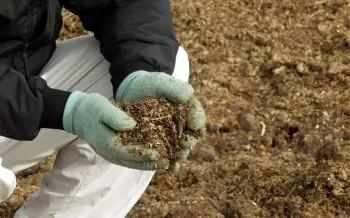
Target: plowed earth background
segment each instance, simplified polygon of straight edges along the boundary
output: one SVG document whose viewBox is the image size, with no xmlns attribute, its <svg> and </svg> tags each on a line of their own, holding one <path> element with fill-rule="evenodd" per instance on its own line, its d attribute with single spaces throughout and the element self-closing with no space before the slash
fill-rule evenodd
<svg viewBox="0 0 350 218">
<path fill-rule="evenodd" d="M 195 88 L 198 96 L 205 106 L 208 117 L 207 132 L 189 159 L 178 173 L 158 173 L 144 195 L 130 213 L 128 217 L 350 217 L 350 2 L 346 0 L 218 0 L 172 0 L 172 9 L 179 39 L 190 54 L 192 69 L 191 83 Z M 53 159 L 18 174 L 19 185 L 14 195 L 6 202 L 0 205 L 0 217 L 10 216 L 23 202 L 30 192 L 37 190 L 42 174 L 50 168 Z M 76 17 L 65 12 L 65 22 L 61 39 L 84 34 Z"/>
</svg>

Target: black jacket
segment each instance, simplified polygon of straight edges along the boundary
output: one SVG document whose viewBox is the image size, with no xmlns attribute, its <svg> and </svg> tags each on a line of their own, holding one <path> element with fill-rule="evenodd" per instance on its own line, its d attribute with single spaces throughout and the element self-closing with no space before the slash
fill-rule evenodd
<svg viewBox="0 0 350 218">
<path fill-rule="evenodd" d="M 0 135 L 17 140 L 31 140 L 35 138 L 41 128 L 49 128 L 62 129 L 62 118 L 65 104 L 70 94 L 69 92 L 53 89 L 47 86 L 46 82 L 38 76 L 45 65 L 55 50 L 55 43 L 62 24 L 61 13 L 61 8 L 65 7 L 79 16 L 87 30 L 94 32 L 96 38 L 100 41 L 102 53 L 111 64 L 110 71 L 115 92 L 121 82 L 127 75 L 136 70 L 172 72 L 175 64 L 175 59 L 178 48 L 178 43 L 175 36 L 170 10 L 169 0 L 0 0 Z"/>
</svg>

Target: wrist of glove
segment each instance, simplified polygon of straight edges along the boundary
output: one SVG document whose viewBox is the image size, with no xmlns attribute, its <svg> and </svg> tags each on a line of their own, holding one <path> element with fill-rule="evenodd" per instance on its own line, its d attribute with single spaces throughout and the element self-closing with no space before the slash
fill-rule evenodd
<svg viewBox="0 0 350 218">
<path fill-rule="evenodd" d="M 188 103 L 190 106 L 187 121 L 187 125 L 192 131 L 197 131 L 205 128 L 205 123 L 206 119 L 204 110 L 201 104 L 194 95 L 194 91 L 191 85 L 167 74 L 159 72 L 136 71 L 123 80 L 116 93 L 115 98 L 116 102 L 130 103 L 134 103 L 146 98 L 153 98 L 157 99 L 164 98 L 173 103 Z M 193 150 L 197 142 L 196 138 L 191 135 L 187 135 L 181 140 L 180 144 L 183 148 L 180 154 L 178 154 L 179 158 L 176 162 L 172 163 L 169 167 L 173 169 L 178 169 L 183 161 L 187 158 L 191 150 Z"/>
<path fill-rule="evenodd" d="M 122 144 L 116 137 L 116 132 L 121 131 L 125 131 L 133 129 L 136 124 L 135 120 L 111 103 L 104 97 L 98 94 L 88 94 L 81 92 L 73 92 L 69 97 L 66 104 L 63 117 L 63 126 L 65 131 L 76 135 L 83 139 L 92 147 L 95 152 L 108 161 L 119 165 L 135 169 L 146 170 L 165 169 L 168 165 L 168 161 L 161 159 L 159 153 L 154 150 L 140 150 L 140 146 L 126 145 Z"/>
</svg>

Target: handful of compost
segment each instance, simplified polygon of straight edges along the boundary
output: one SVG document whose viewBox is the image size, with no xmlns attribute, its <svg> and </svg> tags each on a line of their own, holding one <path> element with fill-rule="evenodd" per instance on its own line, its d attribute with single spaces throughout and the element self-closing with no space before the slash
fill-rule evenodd
<svg viewBox="0 0 350 218">
<path fill-rule="evenodd" d="M 197 138 L 200 136 L 200 131 L 194 131 L 187 127 L 187 121 L 189 110 L 189 104 L 174 104 L 169 102 L 163 98 L 159 99 L 145 99 L 133 104 L 127 104 L 123 103 L 116 105 L 137 121 L 137 125 L 133 130 L 117 133 L 118 140 L 119 140 L 124 144 L 132 144 L 140 147 L 140 152 L 143 148 L 156 150 L 163 159 L 169 160 L 169 169 L 171 170 L 178 169 L 182 161 L 186 159 L 189 153 L 193 148 L 196 143 Z"/>
</svg>

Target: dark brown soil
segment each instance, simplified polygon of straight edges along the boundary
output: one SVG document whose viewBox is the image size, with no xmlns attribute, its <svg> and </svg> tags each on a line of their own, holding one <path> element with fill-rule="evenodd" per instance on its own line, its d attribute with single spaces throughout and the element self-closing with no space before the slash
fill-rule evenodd
<svg viewBox="0 0 350 218">
<path fill-rule="evenodd" d="M 350 5 L 348 0 L 232 0 L 228 1 L 200 0 L 172 0 L 172 9 L 178 36 L 191 57 L 192 74 L 190 82 L 196 90 L 196 94 L 205 107 L 208 118 L 207 134 L 201 138 L 196 148 L 178 173 L 157 173 L 151 184 L 128 217 L 350 217 L 350 58 Z M 23 198 L 16 194 L 6 205 L 13 210 L 22 202 Z M 31 186 L 24 183 L 18 189 L 27 191 Z M 40 174 L 32 174 L 40 179 Z"/>
<path fill-rule="evenodd" d="M 146 99 L 134 104 L 119 104 L 118 106 L 137 121 L 137 125 L 133 130 L 124 132 L 116 133 L 122 143 L 143 146 L 149 149 L 154 149 L 158 151 L 161 156 L 170 160 L 175 160 L 179 157 L 177 155 L 181 149 L 180 140 L 185 136 L 187 115 L 188 113 L 188 106 L 180 104 L 174 105 L 163 99 L 158 100 L 154 99 Z"/>
</svg>

